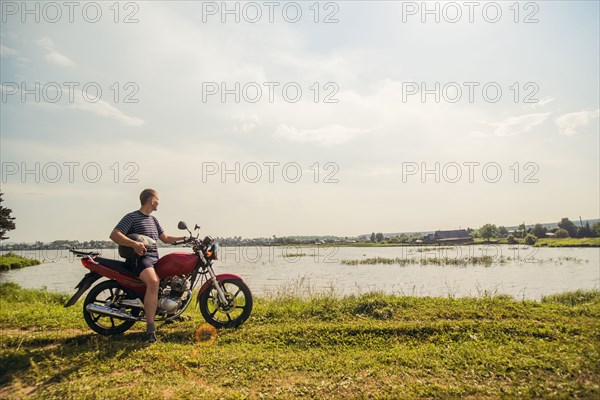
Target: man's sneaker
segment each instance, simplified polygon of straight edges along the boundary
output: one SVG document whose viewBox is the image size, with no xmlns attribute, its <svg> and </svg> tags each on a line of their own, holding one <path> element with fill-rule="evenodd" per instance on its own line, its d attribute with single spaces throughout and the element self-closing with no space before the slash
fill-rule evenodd
<svg viewBox="0 0 600 400">
<path fill-rule="evenodd" d="M 158 341 L 158 339 L 155 332 L 148 332 L 150 333 L 146 333 L 144 339 L 147 343 L 154 343 Z"/>
</svg>

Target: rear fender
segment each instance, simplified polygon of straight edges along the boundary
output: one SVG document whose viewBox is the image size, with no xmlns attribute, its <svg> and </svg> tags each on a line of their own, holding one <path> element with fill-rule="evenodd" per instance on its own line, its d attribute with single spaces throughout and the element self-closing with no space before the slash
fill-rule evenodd
<svg viewBox="0 0 600 400">
<path fill-rule="evenodd" d="M 75 288 L 79 289 L 69 300 L 64 306 L 65 308 L 74 305 L 77 301 L 91 286 L 94 282 L 102 277 L 101 275 L 97 273 L 92 271 L 92 272 L 87 273 L 84 277 Z"/>
<path fill-rule="evenodd" d="M 234 274 L 227 273 L 223 274 L 216 275 L 216 278 L 219 283 L 222 283 L 222 281 L 229 280 L 244 280 L 239 276 Z M 197 298 L 198 303 L 199 301 L 201 296 L 206 290 L 210 290 L 213 286 L 213 283 L 210 279 L 203 284 L 198 293 Z"/>
</svg>

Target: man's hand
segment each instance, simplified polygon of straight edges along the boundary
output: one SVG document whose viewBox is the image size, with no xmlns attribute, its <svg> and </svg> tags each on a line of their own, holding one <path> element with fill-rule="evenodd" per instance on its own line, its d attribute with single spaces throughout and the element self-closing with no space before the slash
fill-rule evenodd
<svg viewBox="0 0 600 400">
<path fill-rule="evenodd" d="M 135 253 L 141 256 L 142 255 L 146 252 L 147 249 L 146 248 L 144 244 L 140 242 L 135 242 L 133 246 L 131 247 L 134 249 Z"/>
<path fill-rule="evenodd" d="M 188 238 L 187 236 L 179 236 L 181 237 L 167 235 L 164 233 L 163 233 L 159 235 L 159 239 L 164 243 L 166 244 L 170 244 L 177 241 L 182 240 L 184 240 Z"/>
</svg>

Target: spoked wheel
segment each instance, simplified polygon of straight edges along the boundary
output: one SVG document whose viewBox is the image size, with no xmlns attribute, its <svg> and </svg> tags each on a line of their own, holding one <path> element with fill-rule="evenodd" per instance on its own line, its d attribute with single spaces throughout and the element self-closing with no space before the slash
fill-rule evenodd
<svg viewBox="0 0 600 400">
<path fill-rule="evenodd" d="M 243 281 L 236 279 L 222 281 L 221 286 L 225 293 L 227 304 L 222 304 L 214 287 L 202 293 L 199 300 L 201 313 L 207 322 L 217 328 L 231 328 L 239 326 L 249 318 L 253 305 L 252 295 L 249 288 Z"/>
<path fill-rule="evenodd" d="M 132 307 L 124 307 L 120 306 L 120 300 L 129 299 L 135 299 L 136 297 L 134 293 L 128 289 L 124 288 L 114 281 L 111 280 L 100 283 L 92 288 L 86 297 L 83 306 L 83 310 L 84 318 L 89 327 L 96 332 L 103 335 L 114 335 L 123 333 L 133 326 L 136 321 L 125 320 L 110 316 L 91 312 L 86 310 L 87 305 L 92 303 L 100 306 L 116 308 L 129 313 L 135 316 L 139 315 L 139 309 Z"/>
</svg>

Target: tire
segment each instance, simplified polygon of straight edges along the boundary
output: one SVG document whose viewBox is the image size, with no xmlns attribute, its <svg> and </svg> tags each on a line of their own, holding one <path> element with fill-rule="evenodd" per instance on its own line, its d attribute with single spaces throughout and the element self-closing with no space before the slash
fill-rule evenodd
<svg viewBox="0 0 600 400">
<path fill-rule="evenodd" d="M 224 306 L 220 303 L 216 289 L 212 287 L 206 290 L 201 294 L 199 299 L 201 312 L 206 322 L 218 329 L 223 328 L 233 328 L 238 327 L 247 320 L 251 313 L 253 306 L 253 300 L 251 292 L 247 285 L 242 280 L 236 279 L 227 279 L 219 283 L 223 289 L 228 300 L 232 301 L 229 306 Z"/>
<path fill-rule="evenodd" d="M 84 300 L 83 309 L 83 316 L 88 326 L 97 333 L 107 336 L 121 334 L 128 330 L 134 325 L 136 321 L 125 320 L 105 315 L 90 312 L 86 310 L 87 305 L 91 303 L 111 307 L 116 300 L 123 299 L 135 299 L 137 296 L 130 290 L 121 286 L 116 281 L 109 280 L 100 283 L 92 288 Z M 128 312 L 134 316 L 139 315 L 139 309 L 131 307 L 118 307 L 123 311 Z"/>
</svg>

